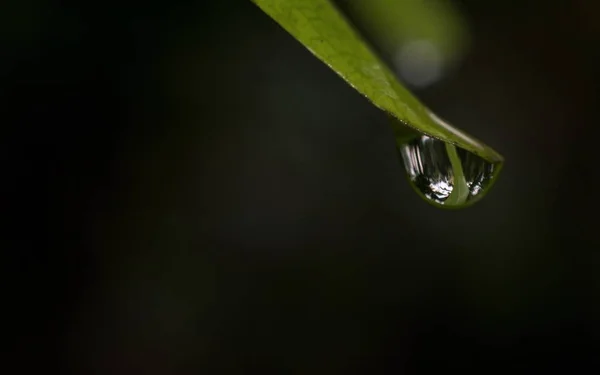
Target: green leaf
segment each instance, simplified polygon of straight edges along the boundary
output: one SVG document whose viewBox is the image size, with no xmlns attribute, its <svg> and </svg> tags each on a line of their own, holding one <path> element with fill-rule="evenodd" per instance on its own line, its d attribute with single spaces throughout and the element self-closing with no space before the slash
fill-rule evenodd
<svg viewBox="0 0 600 375">
<path fill-rule="evenodd" d="M 390 70 L 373 51 L 338 9 L 328 0 L 251 0 L 255 3 L 316 56 L 325 63 L 354 88 L 369 99 L 373 104 L 390 115 L 401 123 L 427 135 L 455 145 L 472 152 L 493 163 L 498 163 L 503 160 L 502 156 L 492 149 L 476 139 L 453 127 L 435 115 L 404 87 Z M 397 133 L 402 131 L 398 123 L 393 124 Z"/>
<path fill-rule="evenodd" d="M 390 55 L 396 54 L 398 50 L 412 41 L 426 41 L 435 46 L 440 63 L 447 65 L 453 64 L 461 59 L 469 44 L 469 34 L 466 27 L 466 23 L 453 1 L 439 0 L 416 1 L 412 0 L 338 0 L 336 3 L 347 16 L 368 39 L 377 41 L 378 48 Z"/>
</svg>

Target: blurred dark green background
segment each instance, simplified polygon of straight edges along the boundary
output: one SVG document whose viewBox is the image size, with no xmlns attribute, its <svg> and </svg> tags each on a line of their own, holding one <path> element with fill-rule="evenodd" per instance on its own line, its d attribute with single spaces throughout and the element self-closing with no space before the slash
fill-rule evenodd
<svg viewBox="0 0 600 375">
<path fill-rule="evenodd" d="M 458 62 L 438 81 L 414 92 L 435 112 L 504 153 L 507 165 L 494 189 L 481 203 L 463 211 L 442 211 L 428 205 L 412 191 L 405 178 L 385 117 L 248 1 L 55 2 L 39 0 L 4 0 L 0 5 L 0 103 L 3 226 L 4 328 L 10 356 L 23 374 L 38 367 L 79 374 L 162 374 L 275 372 L 285 374 L 419 374 L 441 369 L 486 373 L 524 369 L 535 371 L 563 368 L 576 373 L 600 369 L 597 343 L 600 338 L 600 242 L 598 238 L 597 156 L 600 53 L 599 5 L 592 1 L 451 1 L 470 36 Z"/>
</svg>

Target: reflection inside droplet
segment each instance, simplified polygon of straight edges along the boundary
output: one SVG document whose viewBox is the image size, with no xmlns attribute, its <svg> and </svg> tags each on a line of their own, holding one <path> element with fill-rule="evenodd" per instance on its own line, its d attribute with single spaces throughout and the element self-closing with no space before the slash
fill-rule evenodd
<svg viewBox="0 0 600 375">
<path fill-rule="evenodd" d="M 410 181 L 417 191 L 429 201 L 435 204 L 447 207 L 460 207 L 468 205 L 480 199 L 489 189 L 501 166 L 487 161 L 473 153 L 453 145 L 425 135 L 420 135 L 407 141 L 399 143 L 398 147 Z"/>
</svg>

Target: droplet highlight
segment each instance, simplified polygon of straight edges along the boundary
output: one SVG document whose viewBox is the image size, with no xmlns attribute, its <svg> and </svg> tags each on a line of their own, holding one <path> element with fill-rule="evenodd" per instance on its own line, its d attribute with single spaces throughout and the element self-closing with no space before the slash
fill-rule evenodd
<svg viewBox="0 0 600 375">
<path fill-rule="evenodd" d="M 399 142 L 398 148 L 410 182 L 420 195 L 432 204 L 449 208 L 460 208 L 468 206 L 482 198 L 490 189 L 501 167 L 501 163 L 492 163 L 471 152 L 449 143 L 424 135 L 419 135 L 406 141 Z"/>
</svg>

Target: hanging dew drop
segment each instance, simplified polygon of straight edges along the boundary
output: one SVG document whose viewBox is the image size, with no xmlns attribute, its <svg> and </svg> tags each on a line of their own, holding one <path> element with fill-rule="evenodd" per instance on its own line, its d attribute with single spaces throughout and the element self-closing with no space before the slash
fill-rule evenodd
<svg viewBox="0 0 600 375">
<path fill-rule="evenodd" d="M 432 204 L 449 208 L 459 208 L 467 206 L 477 201 L 489 191 L 501 167 L 501 162 L 492 163 L 471 152 L 446 142 L 424 135 L 418 135 L 404 140 L 398 139 L 398 148 L 410 182 L 420 195 Z"/>
</svg>

